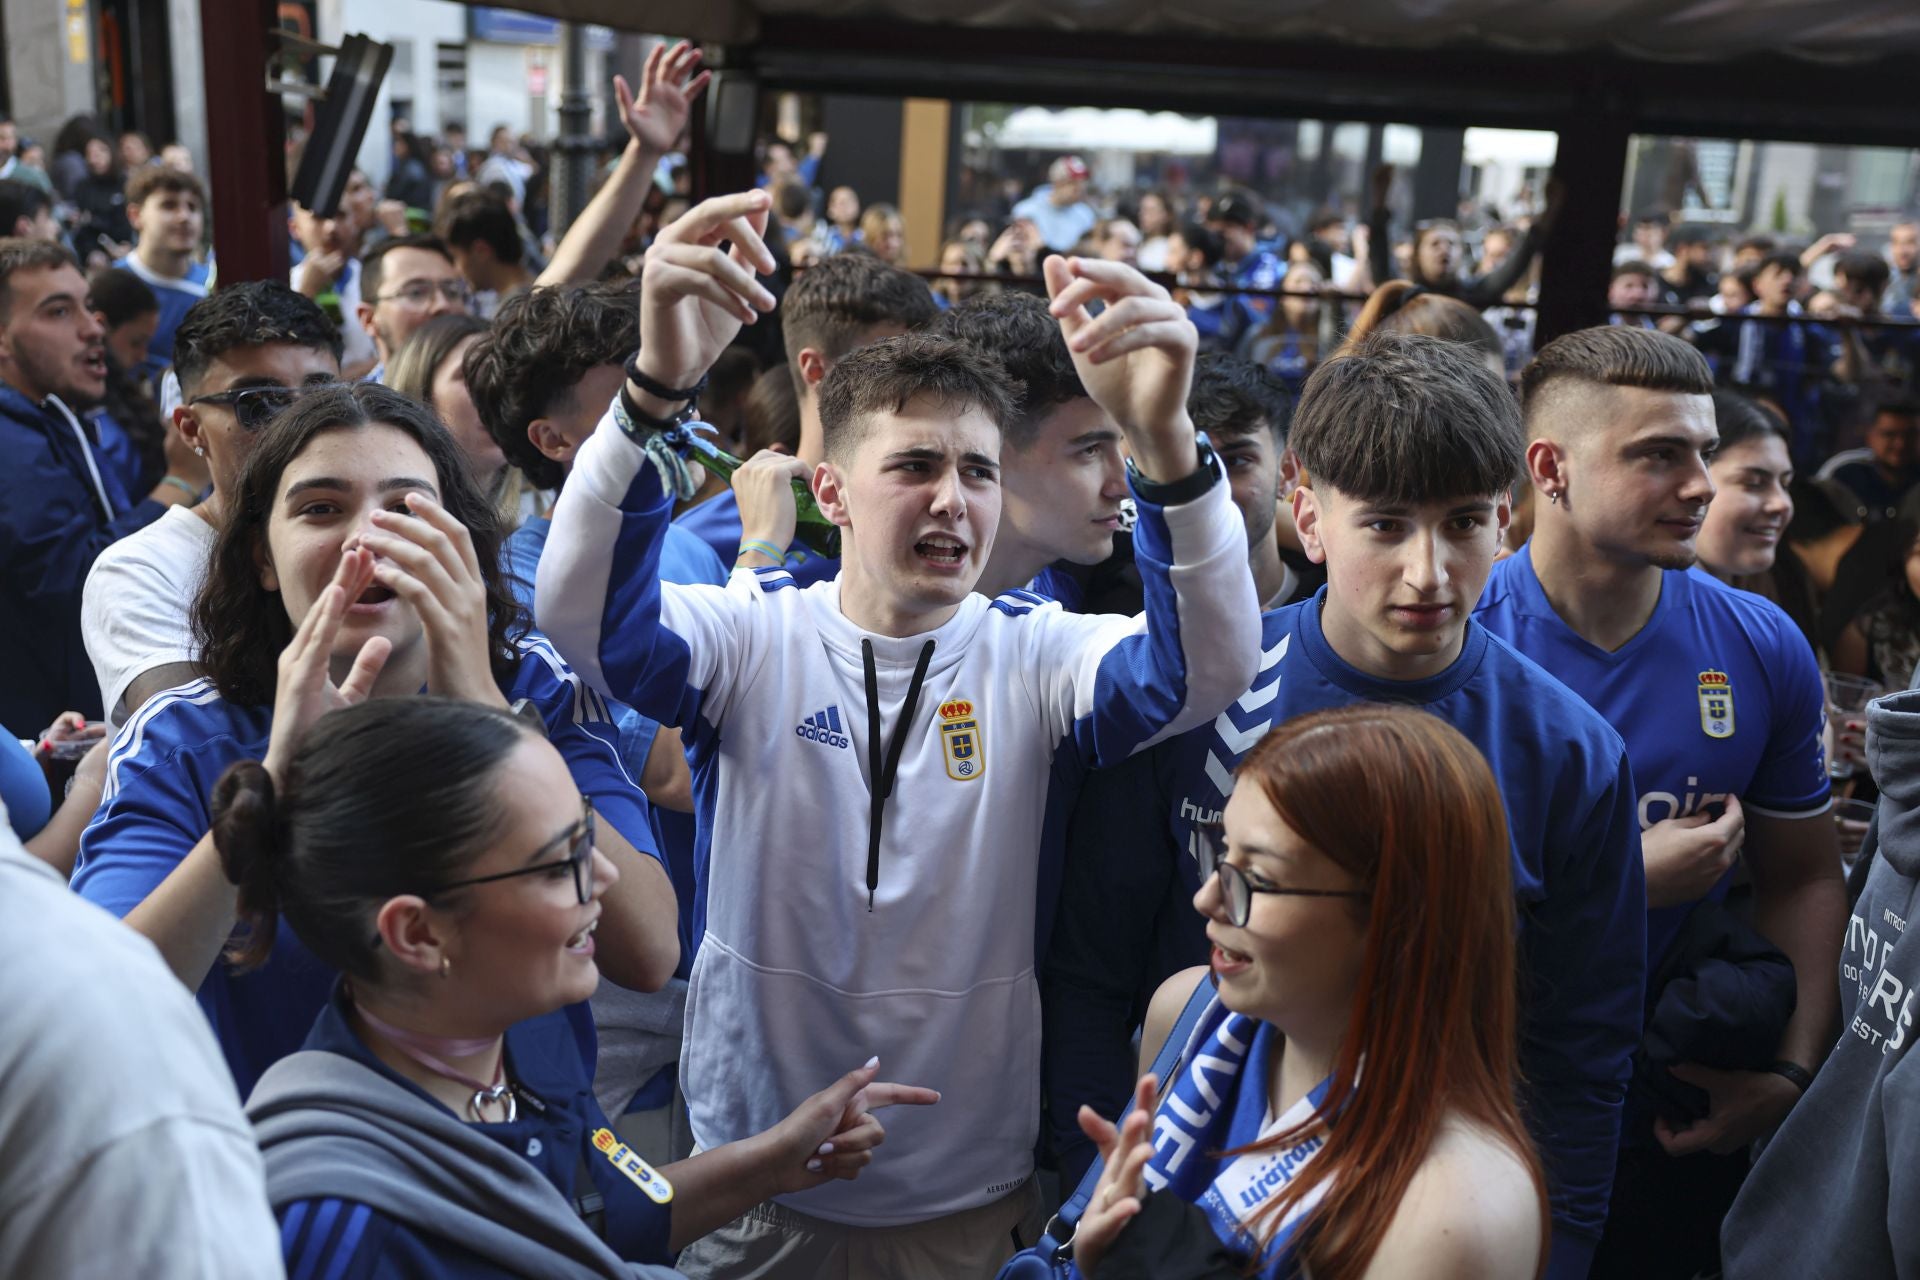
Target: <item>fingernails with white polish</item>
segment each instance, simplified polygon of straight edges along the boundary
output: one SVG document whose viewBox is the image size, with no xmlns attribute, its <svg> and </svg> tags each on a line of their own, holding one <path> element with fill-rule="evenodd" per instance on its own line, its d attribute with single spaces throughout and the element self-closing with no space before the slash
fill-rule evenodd
<svg viewBox="0 0 1920 1280">
<path fill-rule="evenodd" d="M 819 1172 L 823 1167 L 823 1162 L 818 1159 L 812 1159 L 807 1162 L 806 1167 L 809 1172 Z"/>
<path fill-rule="evenodd" d="M 817 1150 L 816 1154 L 820 1156 L 826 1156 L 832 1154 L 834 1150 L 834 1144 L 830 1142 L 825 1142 Z"/>
<path fill-rule="evenodd" d="M 863 1065 L 863 1069 L 870 1069 L 877 1066 L 880 1060 L 878 1055 L 874 1055 Z"/>
</svg>

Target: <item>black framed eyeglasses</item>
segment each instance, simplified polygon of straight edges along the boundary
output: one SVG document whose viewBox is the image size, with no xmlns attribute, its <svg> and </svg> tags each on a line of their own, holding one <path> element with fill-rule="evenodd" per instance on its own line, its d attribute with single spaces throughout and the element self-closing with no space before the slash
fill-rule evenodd
<svg viewBox="0 0 1920 1280">
<path fill-rule="evenodd" d="M 1265 894 L 1306 897 L 1345 898 L 1365 900 L 1372 896 L 1368 891 L 1291 888 L 1254 883 L 1243 870 L 1227 861 L 1227 846 L 1223 825 L 1218 823 L 1197 824 L 1196 853 L 1202 887 L 1217 874 L 1220 879 L 1222 896 L 1228 915 L 1228 922 L 1236 928 L 1245 927 L 1249 918 L 1254 895 Z"/>
<path fill-rule="evenodd" d="M 515 870 L 455 881 L 422 896 L 433 897 L 467 887 L 555 870 L 563 865 L 570 866 L 578 902 L 583 906 L 591 902 L 593 883 L 591 861 L 594 848 L 596 821 L 590 801 L 583 801 L 581 821 L 577 825 L 532 853 L 529 857 L 537 859 L 553 848 L 565 848 L 564 857 L 535 862 Z"/>
<path fill-rule="evenodd" d="M 306 384 L 298 387 L 266 386 L 240 388 L 194 397 L 187 401 L 188 405 L 212 404 L 230 408 L 242 429 L 251 432 L 260 431 L 278 414 L 310 391 L 342 385 L 334 382 Z"/>
<path fill-rule="evenodd" d="M 436 281 L 414 281 L 395 291 L 377 296 L 375 301 L 395 301 L 416 309 L 432 305 L 436 295 L 457 306 L 467 309 L 472 303 L 472 293 L 469 285 L 462 279 L 455 278 Z"/>
</svg>

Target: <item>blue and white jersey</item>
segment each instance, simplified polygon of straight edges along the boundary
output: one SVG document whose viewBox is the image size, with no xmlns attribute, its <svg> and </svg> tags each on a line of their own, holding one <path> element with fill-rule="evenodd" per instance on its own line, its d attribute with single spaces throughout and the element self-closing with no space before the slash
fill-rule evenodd
<svg viewBox="0 0 1920 1280">
<path fill-rule="evenodd" d="M 731 566 L 738 557 L 743 531 L 736 495 L 730 488 L 676 516 L 671 527 L 695 536 L 712 549 L 723 565 Z M 834 577 L 839 572 L 840 560 L 819 555 L 797 540 L 786 550 L 785 567 L 799 586 L 805 587 Z M 663 576 L 669 581 L 691 581 L 677 578 L 663 568 Z"/>
<path fill-rule="evenodd" d="M 174 335 L 187 312 L 212 290 L 213 269 L 210 263 L 198 262 L 192 264 L 183 278 L 171 278 L 158 275 L 142 263 L 136 253 L 113 263 L 113 268 L 127 270 L 142 280 L 154 291 L 160 307 L 159 318 L 145 363 L 135 372 L 141 376 L 154 376 L 172 364 Z"/>
<path fill-rule="evenodd" d="M 122 918 L 146 900 L 211 828 L 211 795 L 221 774 L 235 761 L 264 759 L 269 743 L 272 707 L 230 704 L 206 679 L 153 696 L 121 729 L 110 752 L 101 807 L 83 836 L 72 887 L 82 896 Z M 197 993 L 244 1097 L 267 1066 L 301 1046 L 325 1002 L 335 974 L 308 951 L 283 920 L 268 963 L 243 975 L 217 963 Z M 580 790 L 603 818 L 640 851 L 659 859 L 642 792 L 620 762 L 617 731 L 604 699 L 581 680 L 542 636 L 531 635 L 521 640 L 522 660 L 507 699 L 528 699 L 539 708 L 551 741 L 566 760 Z"/>
<path fill-rule="evenodd" d="M 782 1198 L 799 1210 L 842 1223 L 879 1228 L 923 1221 L 1000 1199 L 1029 1177 L 1038 1118 L 1039 1022 L 1033 919 L 1054 764 L 1070 758 L 1106 764 L 1212 716 L 1251 679 L 1259 629 L 1243 528 L 1223 483 L 1180 507 L 1141 506 L 1136 555 L 1148 584 L 1146 617 L 1078 617 L 1025 596 L 969 596 L 946 623 L 926 635 L 897 638 L 863 632 L 841 612 L 838 579 L 801 590 L 785 570 L 735 571 L 724 589 L 663 585 L 653 567 L 672 506 L 640 451 L 609 418 L 582 448 L 560 501 L 536 589 L 548 633 L 591 682 L 685 733 L 699 813 L 705 933 L 691 979 L 681 1077 L 697 1142 L 706 1149 L 765 1130 L 850 1066 L 877 1052 L 889 1075 L 943 1091 L 941 1105 L 890 1114 L 888 1146 L 861 1178 Z M 897 775 L 881 816 L 875 881 L 869 882 L 871 714 L 882 740 L 898 740 Z M 899 724 L 912 674 L 929 640 L 933 646 L 914 716 Z M 868 707 L 863 645 L 872 649 L 878 705 Z"/>
<path fill-rule="evenodd" d="M 1470 620 L 1459 659 L 1437 675 L 1418 681 L 1388 681 L 1361 672 L 1336 655 L 1320 627 L 1327 588 L 1313 598 L 1266 613 L 1260 671 L 1248 689 L 1212 722 L 1174 741 L 1176 789 L 1168 812 L 1188 892 L 1198 890 L 1195 823 L 1218 822 L 1240 760 L 1270 729 L 1302 714 L 1366 701 L 1419 706 L 1454 726 L 1483 752 L 1497 780 L 1508 815 L 1523 984 L 1520 1066 L 1531 1090 L 1526 1111 L 1550 1174 L 1556 1242 L 1568 1233 L 1590 1251 L 1606 1216 L 1625 1092 L 1643 1023 L 1645 890 L 1627 748 L 1605 721 L 1549 673 Z"/>
<path fill-rule="evenodd" d="M 1480 622 L 1580 694 L 1625 740 L 1638 799 L 1637 822 L 1641 831 L 1664 819 L 1687 816 L 1735 794 L 1748 811 L 1782 819 L 1811 816 L 1827 811 L 1830 791 L 1823 751 L 1824 695 L 1820 672 L 1806 641 L 1778 605 L 1730 587 L 1696 569 L 1665 571 L 1659 601 L 1643 629 L 1616 652 L 1606 653 L 1571 630 L 1549 603 L 1532 566 L 1530 548 L 1495 565 L 1476 616 Z M 1657 969 L 1693 906 L 1685 905 L 1650 910 L 1647 929 L 1649 968 Z M 1708 901 L 1725 897 L 1732 870 L 1707 896 Z"/>
</svg>

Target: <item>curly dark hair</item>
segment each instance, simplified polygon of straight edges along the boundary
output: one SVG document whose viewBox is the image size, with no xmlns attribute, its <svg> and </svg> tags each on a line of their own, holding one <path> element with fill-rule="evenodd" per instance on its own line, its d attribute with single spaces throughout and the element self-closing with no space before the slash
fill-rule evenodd
<svg viewBox="0 0 1920 1280">
<path fill-rule="evenodd" d="M 277 281 L 251 281 L 229 285 L 197 301 L 186 313 L 175 333 L 174 368 L 184 394 L 193 396 L 214 360 L 235 348 L 281 344 L 331 352 L 337 365 L 343 355 L 343 341 L 338 329 L 315 302 Z"/>
<path fill-rule="evenodd" d="M 1202 354 L 1197 361 L 1187 406 L 1196 428 L 1217 439 L 1244 437 L 1262 429 L 1271 432 L 1276 445 L 1284 446 L 1294 406 L 1284 384 L 1264 367 L 1235 356 L 1217 352 Z"/>
<path fill-rule="evenodd" d="M 535 289 L 508 299 L 498 310 L 489 332 L 469 347 L 462 366 L 474 408 L 510 463 L 524 472 L 529 482 L 540 489 L 557 489 L 564 477 L 564 467 L 537 450 L 527 434 L 532 422 L 560 407 L 571 408 L 575 388 L 591 369 L 624 362 L 639 346 L 639 297 L 634 280 L 625 282 Z"/>
<path fill-rule="evenodd" d="M 1048 301 L 1033 294 L 1009 292 L 971 297 L 940 317 L 931 331 L 964 342 L 998 361 L 1019 392 L 1019 411 L 1005 433 L 1006 443 L 1019 450 L 1031 446 L 1042 422 L 1059 407 L 1088 395 Z"/>
<path fill-rule="evenodd" d="M 470 477 L 466 460 L 454 439 L 426 407 L 382 385 L 361 383 L 331 386 L 303 395 L 263 429 L 242 471 L 235 494 L 229 495 L 206 579 L 191 609 L 192 624 L 201 671 L 228 701 L 241 705 L 270 706 L 277 686 L 277 658 L 292 638 L 298 620 L 290 618 L 278 594 L 260 584 L 260 567 L 278 486 L 286 469 L 316 437 L 328 432 L 386 426 L 400 431 L 422 446 L 434 468 L 440 504 L 468 530 L 484 581 L 488 603 L 488 644 L 493 673 L 503 690 L 512 684 L 520 659 L 517 643 L 531 623 L 513 596 L 500 569 L 501 526 L 492 505 Z"/>
</svg>

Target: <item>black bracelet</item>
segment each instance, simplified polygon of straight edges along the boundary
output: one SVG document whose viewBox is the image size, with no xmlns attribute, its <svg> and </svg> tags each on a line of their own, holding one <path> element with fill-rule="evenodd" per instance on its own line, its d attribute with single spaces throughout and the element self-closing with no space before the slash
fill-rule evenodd
<svg viewBox="0 0 1920 1280">
<path fill-rule="evenodd" d="M 625 366 L 626 377 L 634 384 L 650 395 L 668 401 L 696 402 L 708 385 L 708 378 L 703 374 L 692 388 L 680 389 L 668 387 L 643 372 L 640 367 L 640 356 L 637 351 Z"/>
<path fill-rule="evenodd" d="M 1794 1084 L 1804 1096 L 1814 1082 L 1813 1074 L 1794 1062 L 1779 1059 L 1766 1069 L 1771 1073 L 1782 1076 Z"/>
<path fill-rule="evenodd" d="M 624 432 L 634 439 L 639 440 L 637 428 L 643 427 L 655 432 L 670 430 L 698 418 L 697 404 L 691 401 L 670 416 L 663 418 L 644 412 L 638 405 L 624 382 L 618 390 L 615 418 Z"/>
</svg>

